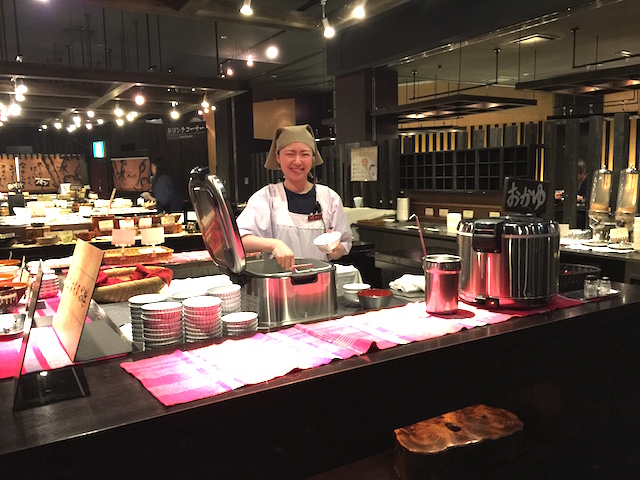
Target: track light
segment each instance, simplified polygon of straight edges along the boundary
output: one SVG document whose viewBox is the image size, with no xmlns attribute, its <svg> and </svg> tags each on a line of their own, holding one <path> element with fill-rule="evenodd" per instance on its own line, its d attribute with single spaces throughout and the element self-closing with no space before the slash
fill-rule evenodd
<svg viewBox="0 0 640 480">
<path fill-rule="evenodd" d="M 86 123 L 86 125 L 85 125 L 87 130 L 91 130 L 93 127 L 94 126 L 90 123 Z"/>
<path fill-rule="evenodd" d="M 92 118 L 95 116 L 95 112 L 92 110 L 88 110 L 86 113 L 87 117 Z"/>
<path fill-rule="evenodd" d="M 135 103 L 138 105 L 143 105 L 145 102 L 145 98 L 142 94 L 141 92 L 138 92 L 135 97 Z"/>
<path fill-rule="evenodd" d="M 353 10 L 352 14 L 354 18 L 359 19 L 363 19 L 365 16 L 365 12 L 364 5 L 361 3 L 356 6 Z"/>
<path fill-rule="evenodd" d="M 124 120 L 121 118 L 117 118 L 116 120 L 116 124 L 119 126 L 123 126 L 124 124 Z"/>
<path fill-rule="evenodd" d="M 246 62 L 247 66 L 252 67 L 254 64 L 253 60 L 251 55 L 249 55 Z"/>
<path fill-rule="evenodd" d="M 253 11 L 251 7 L 251 0 L 243 0 L 243 4 L 240 10 L 240 13 L 246 16 L 249 16 L 253 14 Z"/>
<path fill-rule="evenodd" d="M 58 121 L 57 120 L 54 124 L 54 127 L 58 130 L 60 130 L 62 127 L 62 123 Z"/>
<path fill-rule="evenodd" d="M 210 104 L 209 103 L 206 98 L 206 96 L 204 96 L 202 102 L 201 101 L 201 106 L 204 108 L 208 108 Z"/>
<path fill-rule="evenodd" d="M 16 101 L 21 102 L 25 100 L 25 96 L 21 93 L 16 91 L 15 96 Z"/>
<path fill-rule="evenodd" d="M 322 19 L 322 23 L 324 27 L 324 37 L 329 38 L 330 38 L 334 37 L 335 33 L 335 32 L 334 28 L 330 25 L 328 20 L 326 17 Z"/>
<path fill-rule="evenodd" d="M 13 116 L 17 116 L 20 115 L 21 109 L 20 105 L 14 102 L 13 102 L 9 105 L 8 109 L 8 113 Z"/>
<path fill-rule="evenodd" d="M 234 72 L 234 71 L 231 66 L 228 66 L 226 70 L 226 75 L 229 76 L 233 76 Z"/>
<path fill-rule="evenodd" d="M 116 116 L 117 117 L 121 117 L 123 114 L 124 113 L 122 109 L 120 108 L 119 103 L 116 102 L 116 105 L 114 109 L 114 113 Z"/>
</svg>

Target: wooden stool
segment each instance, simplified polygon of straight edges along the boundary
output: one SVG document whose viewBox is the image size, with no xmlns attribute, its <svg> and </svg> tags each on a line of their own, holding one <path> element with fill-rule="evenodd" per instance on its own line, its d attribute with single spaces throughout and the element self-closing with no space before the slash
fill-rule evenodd
<svg viewBox="0 0 640 480">
<path fill-rule="evenodd" d="M 451 412 L 395 430 L 396 439 L 394 465 L 395 472 L 401 480 L 428 479 L 446 479 L 457 473 L 466 465 L 477 462 L 502 462 L 511 460 L 519 455 L 524 449 L 523 423 L 514 414 L 503 409 L 495 408 L 479 404 Z"/>
</svg>

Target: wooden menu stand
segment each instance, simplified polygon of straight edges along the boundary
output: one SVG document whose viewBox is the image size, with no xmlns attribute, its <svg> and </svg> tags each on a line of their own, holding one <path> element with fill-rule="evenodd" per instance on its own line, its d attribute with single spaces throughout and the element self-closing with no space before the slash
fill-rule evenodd
<svg viewBox="0 0 640 480">
<path fill-rule="evenodd" d="M 497 463 L 512 460 L 524 451 L 524 441 L 523 424 L 516 415 L 503 409 L 495 408 L 479 404 L 454 411 L 402 428 L 395 430 L 396 442 L 394 464 L 394 470 L 401 480 L 450 478 L 470 463 L 481 462 Z"/>
</svg>

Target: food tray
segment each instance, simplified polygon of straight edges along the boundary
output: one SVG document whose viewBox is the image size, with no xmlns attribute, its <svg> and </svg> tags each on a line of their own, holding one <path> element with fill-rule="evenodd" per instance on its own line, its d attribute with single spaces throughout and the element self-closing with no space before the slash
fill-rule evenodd
<svg viewBox="0 0 640 480">
<path fill-rule="evenodd" d="M 572 264 L 560 263 L 559 288 L 559 292 L 566 292 L 583 289 L 584 285 L 585 276 L 592 274 L 599 278 L 601 273 L 601 269 L 595 266 L 589 265 Z"/>
<path fill-rule="evenodd" d="M 162 278 L 158 277 L 153 277 L 136 280 L 129 280 L 130 276 L 136 269 L 136 267 L 125 267 L 123 268 L 114 268 L 103 271 L 107 276 L 119 278 L 126 281 L 116 284 L 96 287 L 93 293 L 93 299 L 99 303 L 106 303 L 123 302 L 134 296 L 143 294 L 158 293 L 166 284 Z M 146 266 L 147 269 L 151 271 L 162 269 L 163 267 Z"/>
<path fill-rule="evenodd" d="M 154 263 L 170 261 L 172 258 L 173 250 L 169 248 L 160 246 L 154 247 L 135 247 L 120 249 L 122 248 L 106 250 L 103 259 L 103 265 L 134 265 L 138 263 Z"/>
</svg>

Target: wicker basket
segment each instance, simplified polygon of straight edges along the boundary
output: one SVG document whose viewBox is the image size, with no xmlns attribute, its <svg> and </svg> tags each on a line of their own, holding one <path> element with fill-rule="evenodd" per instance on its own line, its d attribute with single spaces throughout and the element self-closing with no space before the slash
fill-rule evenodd
<svg viewBox="0 0 640 480">
<path fill-rule="evenodd" d="M 127 301 L 131 297 L 137 295 L 151 293 L 158 293 L 166 284 L 162 278 L 158 277 L 153 277 L 136 280 L 129 280 L 131 274 L 136 271 L 136 267 L 125 267 L 121 268 L 114 268 L 103 271 L 111 278 L 115 277 L 127 281 L 111 285 L 96 287 L 93 293 L 93 299 L 99 303 L 110 303 Z M 161 269 L 164 267 L 145 266 L 150 271 Z"/>
<path fill-rule="evenodd" d="M 589 265 L 569 264 L 560 263 L 559 288 L 559 292 L 566 292 L 583 289 L 585 277 L 590 274 L 599 276 L 602 270 L 598 267 Z"/>
</svg>

